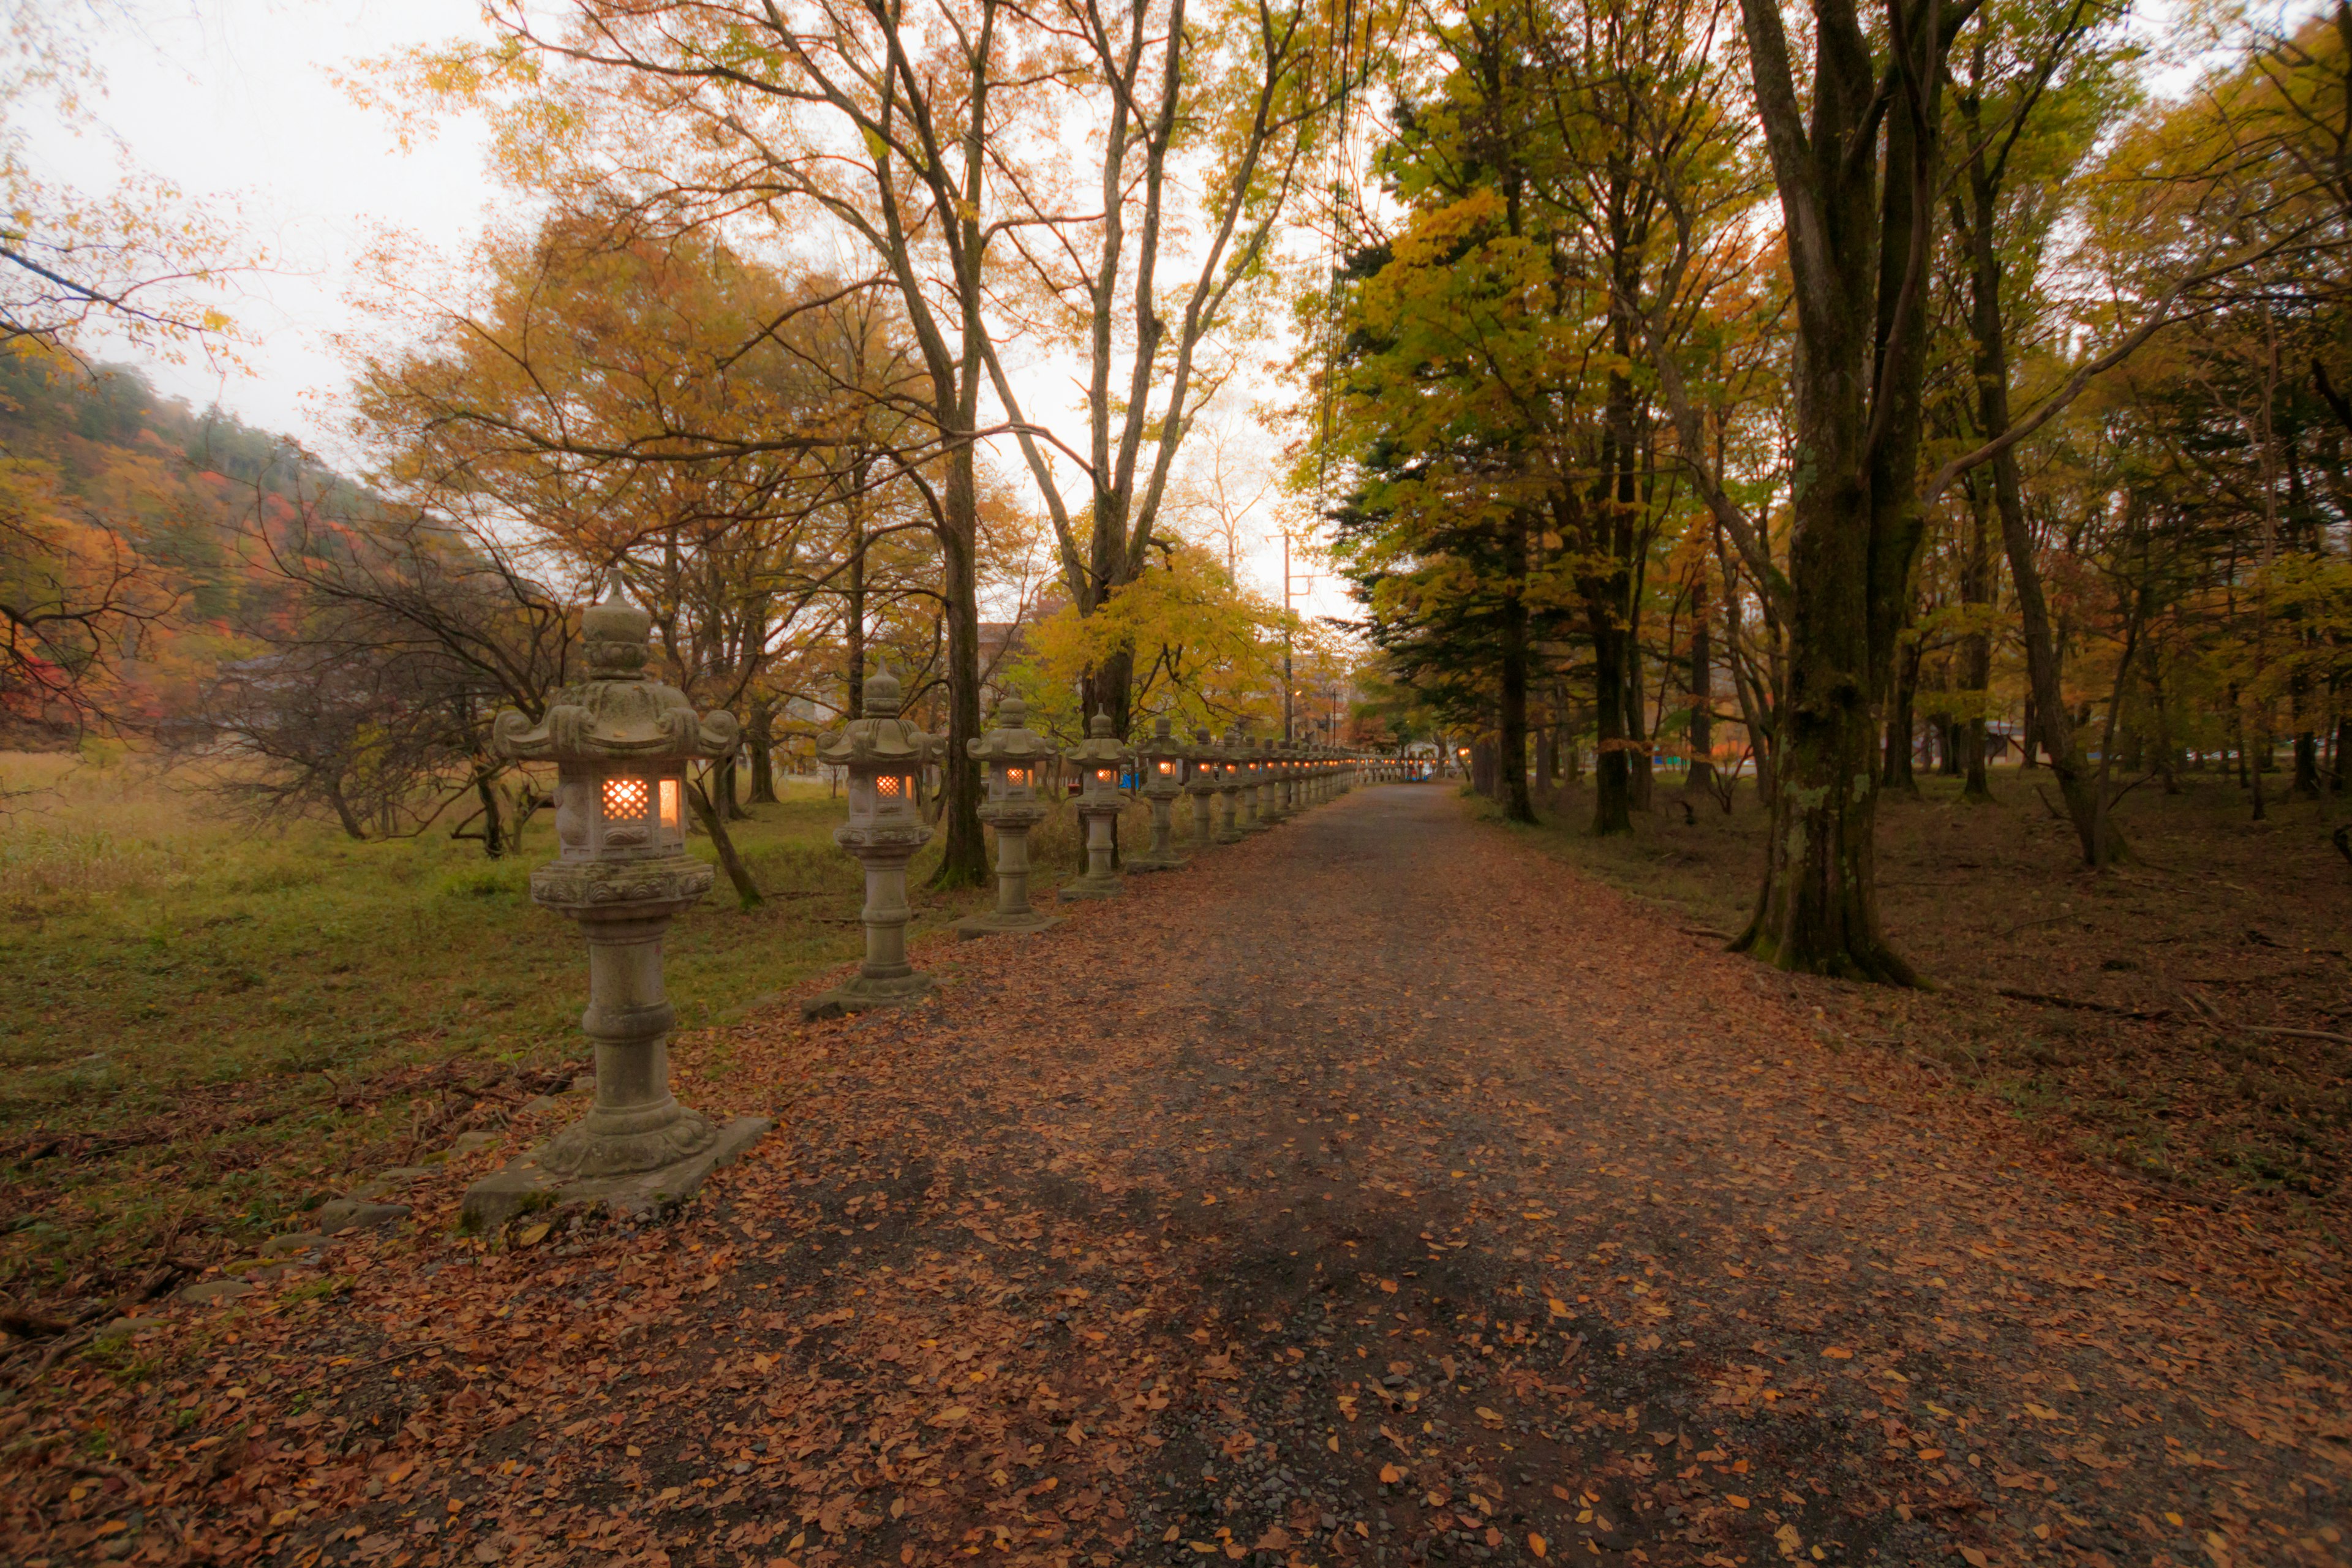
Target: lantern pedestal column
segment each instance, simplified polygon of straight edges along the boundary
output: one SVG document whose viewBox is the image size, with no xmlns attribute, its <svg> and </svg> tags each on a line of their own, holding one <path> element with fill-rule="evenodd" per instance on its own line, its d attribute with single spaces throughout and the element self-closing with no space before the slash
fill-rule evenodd
<svg viewBox="0 0 2352 1568">
<path fill-rule="evenodd" d="M 1241 842 L 1246 836 L 1238 824 L 1237 816 L 1239 787 L 1238 783 L 1227 783 L 1218 790 L 1219 808 L 1219 822 L 1213 836 L 1213 842 L 1223 845 Z"/>
<path fill-rule="evenodd" d="M 1241 808 L 1237 816 L 1237 826 L 1244 835 L 1267 831 L 1270 826 L 1262 816 L 1262 783 L 1252 781 L 1243 784 Z"/>
<path fill-rule="evenodd" d="M 1138 749 L 1138 764 L 1144 780 L 1139 792 L 1149 804 L 1152 833 L 1149 848 L 1126 858 L 1126 868 L 1136 873 L 1181 869 L 1188 861 L 1173 848 L 1173 806 L 1183 792 L 1183 746 L 1172 734 L 1171 719 L 1162 716 L 1156 718 L 1152 732 Z"/>
<path fill-rule="evenodd" d="M 1177 792 L 1172 789 L 1163 795 L 1146 789 L 1145 795 L 1151 818 L 1151 837 L 1150 845 L 1143 853 L 1126 858 L 1125 867 L 1128 871 L 1141 873 L 1181 869 L 1189 862 L 1174 849 L 1172 804 Z"/>
<path fill-rule="evenodd" d="M 1118 808 L 1091 808 L 1083 805 L 1076 808 L 1084 826 L 1087 866 L 1085 873 L 1061 885 L 1057 895 L 1062 900 L 1074 900 L 1118 897 L 1123 890 L 1123 879 L 1112 865 L 1112 823 L 1122 812 Z"/>
<path fill-rule="evenodd" d="M 835 840 L 863 864 L 866 897 L 861 913 L 866 950 L 857 975 L 803 1005 L 803 1020 L 832 1018 L 879 1007 L 904 1005 L 928 995 L 934 984 L 930 975 L 915 971 L 906 954 L 905 929 L 912 915 L 907 898 L 906 870 L 912 855 L 929 837 L 928 827 L 909 830 L 837 828 Z"/>
<path fill-rule="evenodd" d="M 1193 790 L 1188 785 L 1192 812 L 1189 843 L 1196 847 L 1205 847 L 1214 842 L 1213 801 L 1216 792 L 1213 788 Z"/>
<path fill-rule="evenodd" d="M 1042 931 L 1062 923 L 1065 917 L 1046 914 L 1033 908 L 1027 889 L 1031 868 L 1028 841 L 1032 827 L 1043 817 L 1044 810 L 1018 813 L 982 805 L 980 816 L 996 831 L 996 903 L 994 909 L 957 921 L 953 925 L 961 939 L 971 940 L 991 934 Z"/>
<path fill-rule="evenodd" d="M 1076 807 L 1085 837 L 1086 872 L 1063 885 L 1057 894 L 1062 900 L 1073 900 L 1117 897 L 1123 889 L 1122 879 L 1113 866 L 1112 824 L 1123 814 L 1128 800 L 1120 786 L 1120 776 L 1129 759 L 1124 748 L 1113 735 L 1109 717 L 1098 710 L 1088 721 L 1088 735 L 1066 753 L 1066 760 L 1076 766 L 1084 784 Z"/>
<path fill-rule="evenodd" d="M 698 899 L 710 881 L 710 868 L 693 862 L 701 884 L 692 895 L 656 913 L 572 910 L 590 944 L 591 1000 L 582 1022 L 594 1047 L 595 1102 L 586 1115 L 541 1146 L 469 1186 L 461 1204 L 460 1228 L 476 1235 L 493 1233 L 530 1211 L 577 1206 L 603 1207 L 633 1217 L 649 1217 L 692 1195 L 714 1170 L 730 1163 L 773 1125 L 767 1118 L 746 1116 L 720 1123 L 679 1104 L 670 1091 L 667 1040 L 675 1017 L 661 984 L 662 940 L 676 910 Z"/>
</svg>

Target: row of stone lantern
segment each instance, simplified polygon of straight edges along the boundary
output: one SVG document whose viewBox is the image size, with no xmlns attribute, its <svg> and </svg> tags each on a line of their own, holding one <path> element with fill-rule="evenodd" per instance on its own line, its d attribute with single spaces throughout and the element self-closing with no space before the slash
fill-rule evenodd
<svg viewBox="0 0 2352 1568">
<path fill-rule="evenodd" d="M 1082 781 L 1076 806 L 1084 831 L 1085 868 L 1058 892 L 1062 900 L 1108 898 L 1121 891 L 1122 868 L 1113 867 L 1112 826 L 1129 802 L 1120 780 L 1131 765 L 1139 776 L 1134 791 L 1150 807 L 1150 843 L 1125 858 L 1124 872 L 1178 870 L 1190 861 L 1175 844 L 1175 805 L 1181 799 L 1191 800 L 1191 846 L 1235 843 L 1349 787 L 1362 759 L 1333 748 L 1249 739 L 1240 725 L 1228 730 L 1222 744 L 1203 728 L 1189 742 L 1174 735 L 1170 719 L 1162 715 L 1131 752 L 1120 746 L 1105 714 L 1091 719 L 1087 737 L 1066 754 Z M 1028 905 L 1027 832 L 1044 816 L 1045 803 L 1037 797 L 1034 760 L 1046 754 L 1047 742 L 1025 728 L 1025 706 L 1010 697 L 1001 703 L 988 732 L 968 743 L 969 753 L 986 769 L 987 801 L 981 815 L 997 831 L 997 908 L 957 924 L 964 937 L 1043 929 L 1055 922 Z"/>
<path fill-rule="evenodd" d="M 710 890 L 713 870 L 684 849 L 689 762 L 732 752 L 740 733 L 730 714 L 696 715 L 683 693 L 647 676 L 650 616 L 615 594 L 582 617 L 586 679 L 556 693 L 537 722 L 512 710 L 497 716 L 492 744 L 507 758 L 555 763 L 558 858 L 531 876 L 533 900 L 578 921 L 589 946 L 590 1003 L 581 1023 L 594 1046 L 594 1100 L 583 1120 L 468 1190 L 462 1215 L 469 1229 L 489 1230 L 550 1205 L 589 1201 L 642 1213 L 680 1199 L 770 1127 L 759 1117 L 718 1123 L 677 1103 L 669 1089 L 667 1042 L 675 1016 L 663 991 L 662 941 L 672 920 Z M 1129 799 L 1122 777 L 1132 764 L 1151 813 L 1151 843 L 1125 869 L 1170 871 L 1188 863 L 1173 844 L 1173 804 L 1190 798 L 1192 846 L 1235 842 L 1349 786 L 1362 758 L 1328 748 L 1251 740 L 1236 726 L 1218 743 L 1204 729 L 1184 742 L 1163 716 L 1130 754 L 1100 713 L 1064 759 L 1080 771 L 1086 868 L 1059 890 L 1061 900 L 1112 898 L 1122 890 L 1111 835 Z M 807 1005 L 810 1017 L 907 1004 L 931 988 L 906 954 L 907 863 L 931 835 L 918 806 L 918 783 L 943 743 L 899 714 L 902 687 L 886 667 L 864 682 L 861 715 L 822 738 L 816 754 L 848 775 L 848 819 L 834 837 L 864 868 L 865 956 L 856 977 Z M 957 924 L 964 937 L 1046 930 L 1059 921 L 1030 905 L 1028 834 L 1050 809 L 1039 788 L 1039 765 L 1056 755 L 1053 742 L 1027 729 L 1024 703 L 1008 697 L 968 751 L 987 774 L 981 819 L 996 832 L 996 906 Z"/>
<path fill-rule="evenodd" d="M 1202 729 L 1189 743 L 1175 737 L 1165 716 L 1131 752 L 1114 736 L 1108 716 L 1097 713 L 1085 738 L 1060 756 L 1077 772 L 1084 868 L 1057 891 L 1064 902 L 1118 896 L 1124 873 L 1114 862 L 1113 826 L 1130 802 L 1124 777 L 1131 766 L 1142 774 L 1136 791 L 1151 808 L 1152 837 L 1145 850 L 1127 857 L 1124 871 L 1171 870 L 1189 863 L 1173 843 L 1173 805 L 1182 795 L 1192 799 L 1192 844 L 1234 843 L 1349 787 L 1364 759 L 1336 749 L 1249 739 L 1240 725 L 1228 730 L 1222 744 Z M 899 684 L 885 670 L 865 683 L 865 714 L 818 742 L 819 759 L 847 771 L 850 816 L 835 838 L 866 868 L 866 954 L 856 977 L 807 1003 L 803 1015 L 813 1018 L 905 1003 L 926 993 L 929 982 L 908 963 L 904 946 L 906 861 L 930 836 L 913 803 L 913 779 L 939 752 L 940 742 L 897 716 Z M 986 732 L 967 742 L 967 752 L 984 771 L 985 795 L 978 815 L 996 836 L 996 897 L 993 908 L 955 922 L 962 938 L 1045 931 L 1060 922 L 1031 903 L 1028 835 L 1049 813 L 1039 765 L 1056 755 L 1053 742 L 1027 728 L 1025 703 L 1011 696 L 1002 700 Z"/>
</svg>

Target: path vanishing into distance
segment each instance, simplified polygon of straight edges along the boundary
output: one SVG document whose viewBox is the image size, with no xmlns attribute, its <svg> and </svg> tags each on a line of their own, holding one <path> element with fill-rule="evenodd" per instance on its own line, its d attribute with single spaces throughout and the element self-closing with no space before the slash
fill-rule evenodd
<svg viewBox="0 0 2352 1568">
<path fill-rule="evenodd" d="M 174 1307 L 153 1385 L 85 1396 L 74 1418 L 106 1425 L 120 1458 L 76 1494 L 21 1488 L 9 1504 L 17 1561 L 140 1553 L 298 1563 L 2315 1563 L 2350 1561 L 2343 1300 L 2275 1244 L 2047 1158 L 1990 1114 L 1935 1099 L 1933 1079 L 1861 1046 L 1826 1049 L 1798 984 L 1684 934 L 1502 829 L 1472 825 L 1450 789 L 1375 785 L 1091 907 L 1048 935 L 919 948 L 945 987 L 934 1006 L 803 1026 L 792 1001 L 677 1042 L 680 1098 L 713 1111 L 772 1111 L 781 1125 L 674 1223 L 636 1232 L 599 1226 L 482 1252 L 445 1234 L 469 1167 L 419 1202 L 419 1226 L 337 1254 L 338 1292 L 286 1276 L 271 1310 Z M 89 1534 L 108 1497 L 139 1503 L 135 1528 Z"/>
</svg>

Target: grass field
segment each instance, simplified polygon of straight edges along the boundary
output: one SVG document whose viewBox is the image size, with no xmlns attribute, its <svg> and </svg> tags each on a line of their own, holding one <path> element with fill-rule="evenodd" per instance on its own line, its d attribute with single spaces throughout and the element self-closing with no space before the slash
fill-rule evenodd
<svg viewBox="0 0 2352 1568">
<path fill-rule="evenodd" d="M 583 1065 L 584 947 L 572 925 L 529 902 L 529 873 L 552 854 L 551 816 L 540 814 L 520 853 L 498 861 L 437 833 L 409 840 L 360 844 L 322 825 L 260 830 L 222 816 L 206 793 L 131 761 L 0 753 L 0 1286 L 19 1296 L 51 1294 L 101 1260 L 130 1267 L 158 1247 L 173 1224 L 247 1241 L 364 1171 L 404 1161 Z M 860 872 L 830 839 L 845 809 L 821 785 L 796 783 L 734 831 L 767 900 L 743 912 L 726 885 L 677 922 L 667 944 L 667 982 L 684 1031 L 704 1026 L 859 952 Z M 984 892 L 922 893 L 936 847 L 915 862 L 917 934 L 981 906 Z M 1041 891 L 1075 860 L 1075 826 L 1066 813 L 1034 835 Z"/>
</svg>

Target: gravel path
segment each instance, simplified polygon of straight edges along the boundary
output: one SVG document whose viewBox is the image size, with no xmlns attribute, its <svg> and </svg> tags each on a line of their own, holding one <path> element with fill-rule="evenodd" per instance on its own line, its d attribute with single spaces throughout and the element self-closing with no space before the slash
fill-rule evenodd
<svg viewBox="0 0 2352 1568">
<path fill-rule="evenodd" d="M 1676 932 L 1498 829 L 1473 826 L 1449 790 L 1365 788 L 1035 937 L 924 949 L 947 987 L 933 1007 L 804 1027 L 784 1008 L 679 1045 L 681 1097 L 715 1109 L 778 1109 L 783 1124 L 678 1224 L 639 1234 L 596 1231 L 446 1269 L 404 1254 L 360 1274 L 327 1344 L 362 1365 L 319 1372 L 317 1403 L 358 1459 L 310 1462 L 315 1512 L 278 1539 L 286 1559 L 380 1562 L 946 1563 L 968 1556 L 1035 1563 L 2344 1563 L 2345 1374 L 2340 1308 L 2281 1253 L 2182 1211 L 2133 1205 L 1865 1051 L 1825 1049 L 1791 982 Z M 271 1516 L 294 1494 L 266 1470 L 242 1483 Z M 454 1352 L 377 1366 L 426 1334 Z"/>
</svg>

